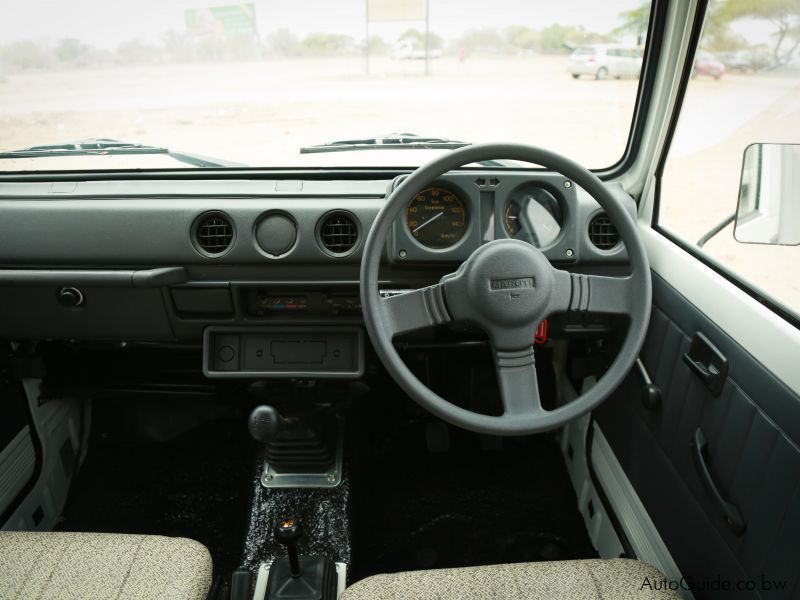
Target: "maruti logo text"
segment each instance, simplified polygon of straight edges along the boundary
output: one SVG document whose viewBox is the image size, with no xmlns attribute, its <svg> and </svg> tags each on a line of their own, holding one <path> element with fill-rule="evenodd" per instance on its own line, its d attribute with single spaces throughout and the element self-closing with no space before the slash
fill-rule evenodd
<svg viewBox="0 0 800 600">
<path fill-rule="evenodd" d="M 490 290 L 504 290 L 528 288 L 534 288 L 534 279 L 531 277 L 526 277 L 524 278 L 516 278 L 504 279 L 490 280 Z"/>
</svg>

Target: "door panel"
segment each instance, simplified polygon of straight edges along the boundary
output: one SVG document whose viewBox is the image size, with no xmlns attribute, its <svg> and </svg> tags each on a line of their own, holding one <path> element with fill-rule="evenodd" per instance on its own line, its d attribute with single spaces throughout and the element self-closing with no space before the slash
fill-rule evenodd
<svg viewBox="0 0 800 600">
<path fill-rule="evenodd" d="M 662 389 L 661 406 L 650 410 L 642 402 L 642 383 L 635 371 L 597 413 L 597 420 L 684 576 L 700 580 L 727 580 L 733 585 L 752 580 L 757 587 L 748 591 L 695 591 L 695 598 L 800 598 L 797 566 L 800 562 L 800 398 L 656 273 L 653 278 L 654 303 L 649 332 L 640 356 L 653 382 Z M 683 359 L 699 333 L 727 360 L 729 371 L 717 396 Z M 727 521 L 724 503 L 742 516 L 744 531 Z M 779 581 L 780 590 L 761 590 L 765 581 Z M 696 438 L 705 441 L 699 455 L 692 445 Z"/>
<path fill-rule="evenodd" d="M 0 527 L 3 525 L 8 515 L 21 498 L 22 491 L 31 484 L 36 471 L 36 451 L 31 428 L 26 396 L 21 384 L 9 376 L 11 350 L 5 345 L 0 345 L 0 351 L 3 355 L 0 365 Z"/>
</svg>

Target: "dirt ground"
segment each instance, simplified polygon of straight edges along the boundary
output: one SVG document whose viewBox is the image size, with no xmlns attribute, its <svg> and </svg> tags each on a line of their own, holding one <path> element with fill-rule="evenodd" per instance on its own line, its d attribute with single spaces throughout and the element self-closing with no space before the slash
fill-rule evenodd
<svg viewBox="0 0 800 600">
<path fill-rule="evenodd" d="M 299 147 L 338 139 L 407 132 L 471 141 L 523 141 L 557 150 L 593 168 L 608 166 L 620 157 L 627 139 L 638 82 L 630 79 L 597 81 L 587 78 L 573 80 L 566 72 L 566 57 L 455 60 L 446 58 L 431 62 L 432 75 L 425 78 L 423 62 L 372 59 L 368 76 L 362 58 L 276 60 L 255 62 L 150 66 L 4 75 L 0 80 L 0 150 L 98 137 L 138 141 L 261 166 L 415 165 L 434 156 L 431 152 L 392 151 L 299 155 Z M 736 205 L 742 152 L 752 141 L 800 142 L 800 77 L 796 75 L 727 75 L 718 81 L 701 77 L 692 82 L 667 167 L 663 190 L 662 223 L 692 243 L 733 211 Z M 737 243 L 730 226 L 705 247 L 708 252 L 800 313 L 799 250 Z M 92 157 L 4 161 L 0 166 L 4 170 L 181 166 L 162 156 L 148 157 Z"/>
</svg>

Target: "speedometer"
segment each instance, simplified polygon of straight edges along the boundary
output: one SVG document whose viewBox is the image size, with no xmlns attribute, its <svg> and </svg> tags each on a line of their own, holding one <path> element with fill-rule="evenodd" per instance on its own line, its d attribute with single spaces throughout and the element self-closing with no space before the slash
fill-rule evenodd
<svg viewBox="0 0 800 600">
<path fill-rule="evenodd" d="M 406 225 L 411 235 L 421 244 L 429 248 L 440 249 L 451 247 L 460 241 L 467 231 L 468 216 L 465 203 L 457 194 L 448 189 L 440 187 L 432 187 L 422 191 L 413 198 L 406 209 Z"/>
</svg>

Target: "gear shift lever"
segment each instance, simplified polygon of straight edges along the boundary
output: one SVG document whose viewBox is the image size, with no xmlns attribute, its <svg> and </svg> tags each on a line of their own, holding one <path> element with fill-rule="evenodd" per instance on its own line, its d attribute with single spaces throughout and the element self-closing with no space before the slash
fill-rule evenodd
<svg viewBox="0 0 800 600">
<path fill-rule="evenodd" d="M 270 567 L 265 598 L 269 600 L 335 600 L 337 596 L 338 573 L 335 565 L 331 559 L 320 556 L 299 556 L 297 546 L 298 542 L 302 535 L 302 528 L 298 518 L 287 516 L 277 520 L 274 529 L 275 539 L 286 548 L 288 557 L 279 557 L 274 560 Z"/>
<path fill-rule="evenodd" d="M 286 517 L 278 520 L 274 529 L 275 536 L 278 542 L 286 547 L 290 566 L 290 573 L 292 578 L 297 578 L 301 575 L 297 549 L 297 543 L 302 535 L 302 529 L 298 520 L 292 517 Z"/>
<path fill-rule="evenodd" d="M 273 405 L 262 405 L 254 408 L 248 420 L 248 429 L 254 439 L 264 444 L 265 450 L 265 469 L 271 470 L 271 475 L 309 474 L 324 479 L 336 469 L 337 434 L 338 420 L 309 415 L 283 417 Z"/>
</svg>

